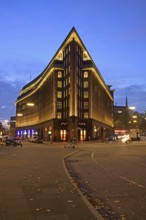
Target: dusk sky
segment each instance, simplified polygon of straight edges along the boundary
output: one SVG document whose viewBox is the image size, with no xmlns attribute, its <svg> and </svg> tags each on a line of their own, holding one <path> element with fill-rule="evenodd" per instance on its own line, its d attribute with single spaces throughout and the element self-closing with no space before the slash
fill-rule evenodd
<svg viewBox="0 0 146 220">
<path fill-rule="evenodd" d="M 15 115 L 15 102 L 23 86 L 32 80 L 43 71 L 58 49 L 74 25 L 82 40 L 105 81 L 107 85 L 112 85 L 112 89 L 115 89 L 114 102 L 117 105 L 125 105 L 126 95 L 127 95 L 129 106 L 135 106 L 137 111 L 142 112 L 146 111 L 146 0 L 75 0 L 71 1 L 67 0 L 1 0 L 0 3 L 0 121 L 7 119 Z"/>
</svg>

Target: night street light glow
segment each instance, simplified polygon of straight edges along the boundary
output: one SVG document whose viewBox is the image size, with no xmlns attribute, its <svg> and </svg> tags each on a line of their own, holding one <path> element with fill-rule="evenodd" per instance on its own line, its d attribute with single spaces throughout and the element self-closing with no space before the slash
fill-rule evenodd
<svg viewBox="0 0 146 220">
<path fill-rule="evenodd" d="M 133 106 L 132 106 L 128 108 L 131 110 L 135 110 L 137 108 Z"/>
<path fill-rule="evenodd" d="M 24 115 L 22 113 L 18 113 L 17 116 L 19 116 L 19 117 Z"/>
<path fill-rule="evenodd" d="M 27 106 L 34 106 L 34 103 L 27 103 Z"/>
</svg>

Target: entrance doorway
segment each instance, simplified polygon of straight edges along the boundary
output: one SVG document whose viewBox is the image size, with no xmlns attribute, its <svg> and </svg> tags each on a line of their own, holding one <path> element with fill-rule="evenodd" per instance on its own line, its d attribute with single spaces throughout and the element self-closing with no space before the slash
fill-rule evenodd
<svg viewBox="0 0 146 220">
<path fill-rule="evenodd" d="M 78 140 L 82 141 L 86 140 L 86 130 L 84 129 L 80 129 L 82 130 L 78 130 Z"/>
</svg>

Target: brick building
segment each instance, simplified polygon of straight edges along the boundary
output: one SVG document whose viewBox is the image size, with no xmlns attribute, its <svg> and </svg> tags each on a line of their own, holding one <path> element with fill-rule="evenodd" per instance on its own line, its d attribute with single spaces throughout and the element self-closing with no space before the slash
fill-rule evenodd
<svg viewBox="0 0 146 220">
<path fill-rule="evenodd" d="M 89 137 L 94 139 L 103 136 L 108 136 L 113 131 L 113 90 L 110 89 L 110 86 L 107 86 L 95 64 L 86 48 L 74 27 L 73 27 L 60 47 L 43 72 L 32 81 L 23 87 L 16 102 L 16 124 L 17 136 L 25 136 L 30 137 L 37 134 L 45 140 L 49 140 L 51 137 L 54 140 L 64 141 L 75 138 L 79 140 L 88 140 Z"/>
</svg>

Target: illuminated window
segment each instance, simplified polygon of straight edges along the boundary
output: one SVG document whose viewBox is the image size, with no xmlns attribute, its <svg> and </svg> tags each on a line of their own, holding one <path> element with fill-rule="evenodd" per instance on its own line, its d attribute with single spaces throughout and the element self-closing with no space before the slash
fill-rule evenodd
<svg viewBox="0 0 146 220">
<path fill-rule="evenodd" d="M 62 88 L 62 81 L 58 81 L 57 83 L 57 87 L 60 88 Z"/>
<path fill-rule="evenodd" d="M 84 112 L 84 118 L 87 119 L 88 117 L 88 112 Z"/>
<path fill-rule="evenodd" d="M 62 109 L 62 102 L 57 102 L 57 109 Z"/>
<path fill-rule="evenodd" d="M 88 109 L 89 105 L 88 106 L 88 102 L 84 102 L 84 109 Z"/>
<path fill-rule="evenodd" d="M 88 59 L 88 55 L 86 51 L 84 51 L 83 54 L 83 60 L 87 60 Z"/>
<path fill-rule="evenodd" d="M 133 115 L 132 118 L 137 118 L 137 115 Z"/>
<path fill-rule="evenodd" d="M 88 78 L 88 72 L 84 72 L 84 78 Z"/>
<path fill-rule="evenodd" d="M 62 72 L 60 70 L 58 73 L 58 78 L 61 78 L 62 76 Z"/>
<path fill-rule="evenodd" d="M 62 118 L 62 113 L 61 112 L 57 112 L 57 118 L 60 119 Z"/>
<path fill-rule="evenodd" d="M 59 91 L 57 93 L 57 98 L 62 98 L 62 93 L 63 92 Z"/>
<path fill-rule="evenodd" d="M 86 130 L 81 130 L 80 133 L 80 140 L 86 140 Z"/>
<path fill-rule="evenodd" d="M 88 81 L 84 81 L 84 88 L 88 88 Z"/>
<path fill-rule="evenodd" d="M 66 130 L 60 130 L 60 139 L 64 141 L 66 140 Z"/>
<path fill-rule="evenodd" d="M 84 91 L 84 98 L 88 98 L 88 91 Z"/>
</svg>

